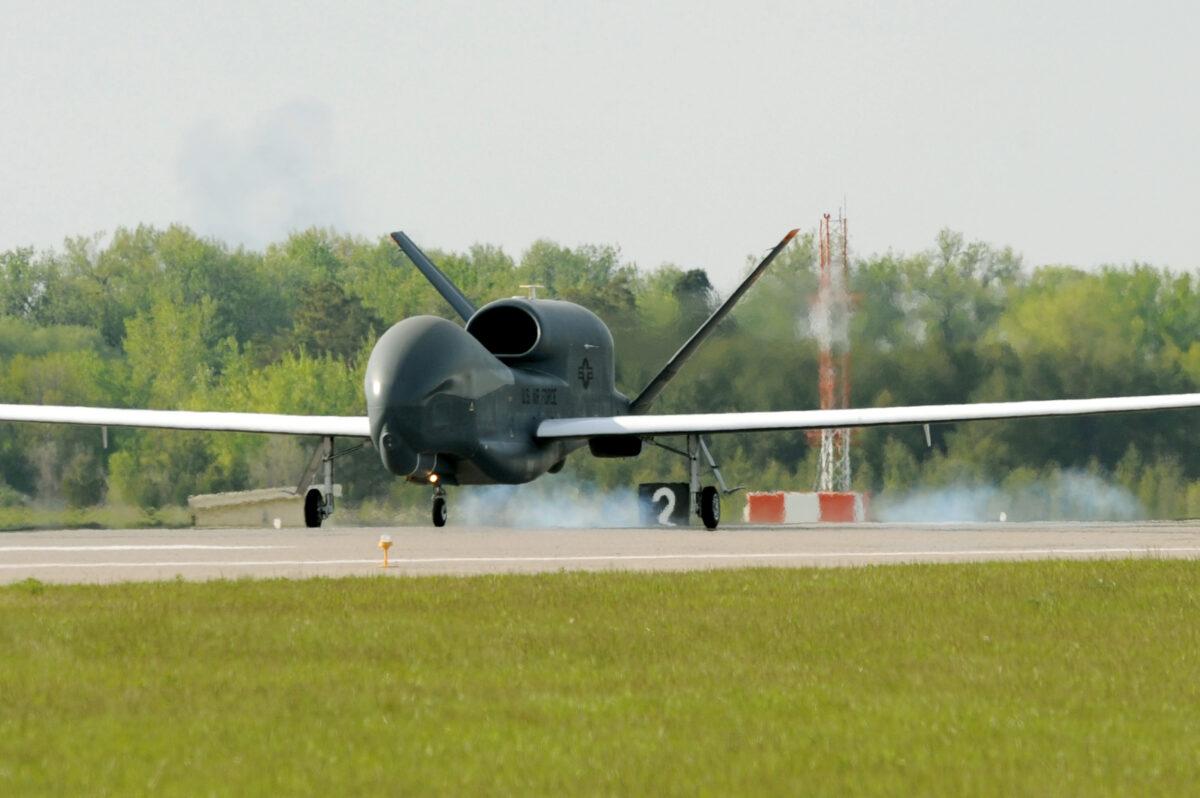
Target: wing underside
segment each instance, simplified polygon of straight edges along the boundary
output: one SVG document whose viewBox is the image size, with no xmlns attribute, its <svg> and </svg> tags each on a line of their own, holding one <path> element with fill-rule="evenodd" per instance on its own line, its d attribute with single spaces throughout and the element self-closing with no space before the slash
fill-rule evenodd
<svg viewBox="0 0 1200 798">
<path fill-rule="evenodd" d="M 1168 395 L 879 408 L 666 415 L 640 415 L 552 419 L 541 422 L 536 433 L 539 438 L 586 438 L 616 435 L 640 436 L 926 424 L 964 421 L 1036 418 L 1179 409 L 1200 407 L 1200 393 Z M 369 422 L 366 416 L 312 416 L 280 414 L 0 404 L 0 422 L 7 421 L 87 425 L 369 438 Z"/>
<path fill-rule="evenodd" d="M 368 418 L 352 416 L 314 416 L 258 413 L 158 410 L 61 406 L 0 404 L 0 421 L 55 423 L 81 425 L 263 433 L 367 438 L 370 434 Z"/>
<path fill-rule="evenodd" d="M 537 432 L 539 438 L 586 438 L 617 435 L 653 436 L 660 435 L 726 433 L 732 432 L 907 425 L 982 420 L 1037 418 L 1178 409 L 1200 407 L 1200 393 L 1168 395 L 920 406 L 881 408 L 663 415 L 636 415 L 546 420 L 540 423 Z"/>
</svg>

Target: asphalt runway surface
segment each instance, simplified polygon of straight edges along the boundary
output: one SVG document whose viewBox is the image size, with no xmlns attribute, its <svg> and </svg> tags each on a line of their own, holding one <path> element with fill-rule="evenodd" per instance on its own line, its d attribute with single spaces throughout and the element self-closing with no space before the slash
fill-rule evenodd
<svg viewBox="0 0 1200 798">
<path fill-rule="evenodd" d="M 0 533 L 0 583 L 34 578 L 46 582 L 98 583 L 145 580 L 390 575 L 471 574 L 573 570 L 693 570 L 736 567 L 859 566 L 884 563 L 1123 557 L 1200 558 L 1200 522 L 1112 524 L 1102 523 L 1049 524 L 911 525 L 886 524 L 731 527 L 712 532 L 696 529 L 527 529 L 468 527 L 427 528 L 335 527 L 316 530 L 292 529 L 60 530 Z M 382 554 L 377 545 L 383 533 L 392 537 L 388 569 L 381 568 Z"/>
</svg>

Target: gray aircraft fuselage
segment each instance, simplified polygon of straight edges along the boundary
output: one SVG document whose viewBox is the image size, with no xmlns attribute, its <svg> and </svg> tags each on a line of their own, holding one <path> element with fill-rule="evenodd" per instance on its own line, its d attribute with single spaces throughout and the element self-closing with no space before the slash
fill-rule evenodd
<svg viewBox="0 0 1200 798">
<path fill-rule="evenodd" d="M 470 316 L 465 328 L 440 317 L 415 316 L 396 323 L 380 337 L 370 356 L 364 379 L 372 442 L 389 471 L 415 481 L 454 484 L 524 483 L 560 468 L 568 454 L 587 443 L 581 440 L 538 440 L 535 434 L 540 421 L 551 418 L 619 415 L 629 412 L 630 400 L 615 389 L 613 339 L 607 326 L 589 310 L 566 301 L 513 298 L 490 302 Z"/>
<path fill-rule="evenodd" d="M 641 453 L 642 441 L 638 436 L 606 435 L 590 439 L 538 439 L 537 428 L 545 419 L 619 416 L 643 412 L 797 232 L 792 229 L 693 334 L 633 401 L 616 390 L 613 339 L 606 325 L 588 309 L 566 301 L 516 298 L 497 300 L 477 309 L 403 231 L 392 232 L 392 239 L 466 323 L 465 328 L 439 317 L 417 316 L 396 323 L 380 337 L 369 359 L 364 381 L 371 440 L 387 469 L 412 481 L 440 484 L 520 484 L 561 469 L 568 454 L 586 444 L 599 457 L 631 457 Z M 445 523 L 444 505 L 435 493 L 434 524 Z M 694 484 L 699 455 L 691 454 Z M 719 503 L 709 528 L 715 527 Z"/>
</svg>

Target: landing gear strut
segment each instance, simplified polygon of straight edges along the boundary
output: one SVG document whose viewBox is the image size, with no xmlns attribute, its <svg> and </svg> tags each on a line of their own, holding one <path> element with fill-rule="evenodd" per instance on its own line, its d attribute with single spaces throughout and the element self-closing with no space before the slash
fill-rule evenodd
<svg viewBox="0 0 1200 798">
<path fill-rule="evenodd" d="M 364 444 L 360 444 L 339 452 L 334 453 L 334 438 L 326 435 L 317 449 L 301 477 L 294 494 L 304 496 L 304 515 L 305 525 L 310 528 L 319 528 L 325 519 L 332 515 L 334 508 L 333 459 L 363 448 Z M 324 473 L 323 486 L 312 488 L 311 483 L 317 472 L 323 466 Z"/>
<path fill-rule="evenodd" d="M 693 511 L 701 520 L 707 529 L 714 530 L 719 525 L 721 514 L 721 495 L 736 492 L 741 486 L 732 489 L 727 486 L 719 467 L 702 437 L 697 434 L 688 434 L 686 440 L 686 451 L 665 444 L 652 438 L 647 439 L 649 443 L 683 456 L 688 460 L 689 472 L 689 490 Z M 703 457 L 714 476 L 719 486 L 701 486 L 701 457 Z"/>
<path fill-rule="evenodd" d="M 712 530 L 716 529 L 719 523 L 721 511 L 720 495 L 712 485 L 701 488 L 700 481 L 700 458 L 701 450 L 711 461 L 711 456 L 699 435 L 687 435 L 687 456 L 689 463 L 689 489 L 692 501 L 693 511 L 702 521 L 707 529 Z M 720 480 L 720 475 L 714 462 L 712 466 Z"/>
<path fill-rule="evenodd" d="M 448 518 L 448 510 L 445 489 L 439 485 L 434 490 L 432 505 L 432 520 L 435 527 L 444 527 Z"/>
<path fill-rule="evenodd" d="M 332 437 L 325 437 L 311 459 L 296 488 L 296 493 L 304 495 L 304 517 L 306 528 L 319 528 L 324 520 L 332 515 L 334 507 L 333 486 L 333 448 L 334 442 Z M 324 485 L 320 488 L 314 487 L 310 484 L 317 471 L 323 464 L 324 468 Z"/>
</svg>

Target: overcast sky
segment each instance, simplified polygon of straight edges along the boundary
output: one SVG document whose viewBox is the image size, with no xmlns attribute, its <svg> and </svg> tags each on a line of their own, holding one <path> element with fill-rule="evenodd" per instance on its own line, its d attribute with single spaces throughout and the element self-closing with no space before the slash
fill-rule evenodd
<svg viewBox="0 0 1200 798">
<path fill-rule="evenodd" d="M 1144 261 L 1188 270 L 1200 264 L 1200 5 L 1193 2 L 656 2 L 202 3 L 22 3 L 0 0 L 0 248 L 57 246 L 64 237 L 138 224 L 182 222 L 203 233 L 257 247 L 315 223 L 373 237 L 401 227 L 426 247 L 463 248 L 475 242 L 499 243 L 516 256 L 539 236 L 567 244 L 614 243 L 643 268 L 668 261 L 709 271 L 727 289 L 748 255 L 768 248 L 790 227 L 814 228 L 820 213 L 848 202 L 853 247 L 860 253 L 925 248 L 943 226 L 1023 252 L 1029 265 Z"/>
</svg>

